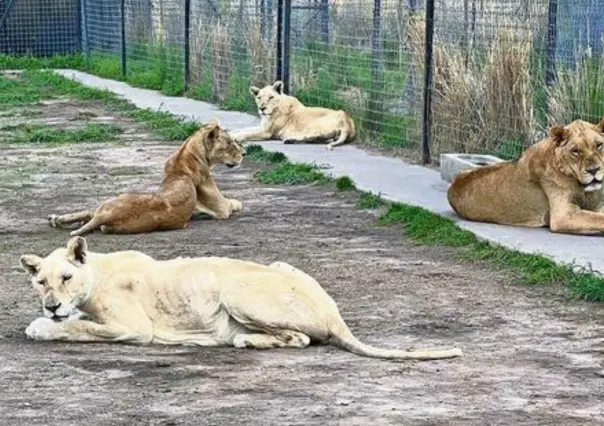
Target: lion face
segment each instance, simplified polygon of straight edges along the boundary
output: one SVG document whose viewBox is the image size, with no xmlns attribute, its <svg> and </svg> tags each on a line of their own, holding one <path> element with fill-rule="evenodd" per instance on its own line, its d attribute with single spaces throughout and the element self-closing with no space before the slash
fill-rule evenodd
<svg viewBox="0 0 604 426">
<path fill-rule="evenodd" d="M 280 105 L 283 94 L 283 84 L 281 81 L 277 81 L 272 85 L 268 85 L 261 89 L 252 85 L 250 88 L 250 92 L 254 97 L 258 110 L 259 116 L 270 116 L 274 113 L 279 110 Z"/>
<path fill-rule="evenodd" d="M 29 274 L 32 285 L 37 292 L 42 303 L 43 312 L 46 317 L 58 321 L 62 321 L 79 312 L 78 307 L 85 303 L 90 291 L 90 284 L 87 278 L 87 273 L 82 267 L 86 261 L 87 244 L 85 239 L 81 237 L 75 237 L 69 240 L 67 247 L 57 249 L 45 258 L 32 254 L 21 255 L 20 261 L 21 267 Z"/>
<path fill-rule="evenodd" d="M 568 176 L 574 176 L 586 192 L 597 191 L 601 190 L 604 177 L 604 117 L 597 126 L 581 120 L 577 120 L 564 127 L 560 126 L 553 127 L 550 133 L 556 144 L 555 155 L 562 172 Z"/>
<path fill-rule="evenodd" d="M 216 122 L 213 122 L 208 125 L 206 140 L 208 141 L 209 149 L 208 155 L 211 165 L 224 164 L 231 168 L 237 167 L 242 163 L 245 152 L 244 148 L 237 142 Z"/>
</svg>

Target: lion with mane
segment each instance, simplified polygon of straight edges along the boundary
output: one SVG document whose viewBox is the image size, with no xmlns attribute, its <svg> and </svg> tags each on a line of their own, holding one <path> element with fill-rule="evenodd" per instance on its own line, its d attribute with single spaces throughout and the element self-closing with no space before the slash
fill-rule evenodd
<svg viewBox="0 0 604 426">
<path fill-rule="evenodd" d="M 83 226 L 71 232 L 72 236 L 82 235 L 99 228 L 104 233 L 141 233 L 159 230 L 171 230 L 185 228 L 194 213 L 204 213 L 218 219 L 228 219 L 234 211 L 242 210 L 242 203 L 237 200 L 224 198 L 211 175 L 212 168 L 221 163 L 233 168 L 241 164 L 245 153 L 243 148 L 229 136 L 227 132 L 215 121 L 201 128 L 187 139 L 176 152 L 171 155 L 164 167 L 164 178 L 157 192 L 153 194 L 127 193 L 105 201 L 95 210 L 88 210 L 62 215 L 49 215 L 48 220 L 51 227 L 62 227 L 69 224 L 84 222 Z"/>
<path fill-rule="evenodd" d="M 331 342 L 358 355 L 389 359 L 442 359 L 460 356 L 462 351 L 456 348 L 409 351 L 373 347 L 357 340 L 344 321 L 335 302 L 317 281 L 302 271 L 284 262 L 275 262 L 268 265 L 221 257 L 176 258 L 167 260 L 157 260 L 139 251 L 122 251 L 103 253 L 89 251 L 86 238 L 73 236 L 64 248 L 58 248 L 44 258 L 31 254 L 21 256 L 20 265 L 30 276 L 32 284 L 39 296 L 45 316 L 34 320 L 25 330 L 29 339 L 87 342 L 125 342 L 143 344 L 218 346 L 264 349 L 285 347 L 304 348 L 312 342 Z"/>
<path fill-rule="evenodd" d="M 348 112 L 317 107 L 307 107 L 295 97 L 283 93 L 283 84 L 280 80 L 273 84 L 260 88 L 251 85 L 250 92 L 255 100 L 261 120 L 260 128 L 239 130 L 230 133 L 240 142 L 276 139 L 283 140 L 285 144 L 308 143 L 327 143 L 327 149 L 331 150 L 335 147 L 354 140 L 356 136 L 356 132 L 354 122 Z"/>
<path fill-rule="evenodd" d="M 604 213 L 602 209 L 602 182 L 604 178 L 604 117 L 597 125 L 581 120 L 576 120 L 565 126 L 553 126 L 548 137 L 527 149 L 517 161 L 501 163 L 463 172 L 456 177 L 448 191 L 448 201 L 457 214 L 469 220 L 530 227 L 548 227 L 554 232 L 580 234 L 595 234 L 604 232 Z"/>
</svg>

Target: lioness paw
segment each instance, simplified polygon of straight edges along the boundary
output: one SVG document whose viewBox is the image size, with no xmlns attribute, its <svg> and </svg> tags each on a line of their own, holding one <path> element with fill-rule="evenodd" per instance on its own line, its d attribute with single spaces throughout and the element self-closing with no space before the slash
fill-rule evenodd
<svg viewBox="0 0 604 426">
<path fill-rule="evenodd" d="M 59 325 L 49 318 L 44 317 L 40 317 L 35 320 L 26 328 L 25 333 L 28 338 L 34 340 L 51 340 L 53 339 L 58 326 Z"/>
<path fill-rule="evenodd" d="M 54 228 L 57 228 L 57 218 L 58 216 L 54 214 L 50 214 L 47 219 L 50 226 Z"/>
<path fill-rule="evenodd" d="M 236 348 L 241 348 L 239 349 L 248 348 L 254 348 L 254 346 L 252 342 L 248 338 L 245 334 L 239 334 L 234 337 L 233 342 L 233 346 Z"/>
<path fill-rule="evenodd" d="M 232 211 L 238 211 L 242 210 L 243 206 L 242 202 L 238 200 L 232 199 L 230 199 L 230 203 L 232 207 Z"/>
<path fill-rule="evenodd" d="M 331 143 L 330 143 L 326 145 L 327 150 L 331 151 L 332 149 L 333 151 L 334 145 Z"/>
</svg>

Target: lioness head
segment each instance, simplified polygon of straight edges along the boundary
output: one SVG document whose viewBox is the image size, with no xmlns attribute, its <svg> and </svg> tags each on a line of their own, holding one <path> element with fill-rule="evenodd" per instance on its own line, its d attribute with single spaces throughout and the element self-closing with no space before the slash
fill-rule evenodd
<svg viewBox="0 0 604 426">
<path fill-rule="evenodd" d="M 211 165 L 224 164 L 231 168 L 238 166 L 242 163 L 245 152 L 244 148 L 237 142 L 221 127 L 217 121 L 213 121 L 200 130 L 205 133 L 204 140 L 206 155 Z"/>
<path fill-rule="evenodd" d="M 258 111 L 261 116 L 271 116 L 274 112 L 279 110 L 281 98 L 283 94 L 283 83 L 277 80 L 274 84 L 265 86 L 261 89 L 255 86 L 250 86 L 250 93 L 254 96 Z"/>
<path fill-rule="evenodd" d="M 568 176 L 575 177 L 586 192 L 597 191 L 601 190 L 604 177 L 604 117 L 597 125 L 580 120 L 576 120 L 566 126 L 553 126 L 549 134 L 556 144 L 555 156 L 561 172 Z"/>
<path fill-rule="evenodd" d="M 20 261 L 21 266 L 30 276 L 32 285 L 39 295 L 42 303 L 43 311 L 45 316 L 54 320 L 61 321 L 78 312 L 78 307 L 85 303 L 90 291 L 90 285 L 87 279 L 87 272 L 81 267 L 86 263 L 87 243 L 83 237 L 73 237 L 68 242 L 66 248 L 58 248 L 46 257 L 42 258 L 34 254 L 28 254 L 21 256 Z"/>
</svg>

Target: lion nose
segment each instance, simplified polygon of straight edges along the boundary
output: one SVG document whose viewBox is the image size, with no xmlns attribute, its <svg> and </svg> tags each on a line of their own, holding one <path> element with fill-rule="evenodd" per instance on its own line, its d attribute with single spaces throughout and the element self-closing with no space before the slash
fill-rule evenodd
<svg viewBox="0 0 604 426">
<path fill-rule="evenodd" d="M 58 310 L 61 305 L 60 301 L 59 303 L 58 303 L 54 305 L 45 305 L 45 308 L 49 311 L 54 314 Z"/>
<path fill-rule="evenodd" d="M 596 166 L 596 167 L 587 168 L 586 171 L 591 174 L 594 175 L 600 170 L 600 168 Z"/>
</svg>

